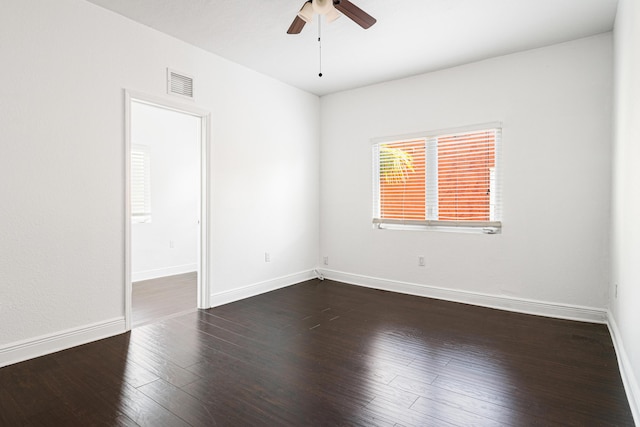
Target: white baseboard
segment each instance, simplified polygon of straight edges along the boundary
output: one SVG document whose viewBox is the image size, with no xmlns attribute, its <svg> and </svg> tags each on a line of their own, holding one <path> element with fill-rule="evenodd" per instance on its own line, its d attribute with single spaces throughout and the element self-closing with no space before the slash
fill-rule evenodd
<svg viewBox="0 0 640 427">
<path fill-rule="evenodd" d="M 132 282 L 147 280 L 192 272 L 197 271 L 198 267 L 197 263 L 191 263 L 193 264 L 188 264 L 168 267 L 159 269 L 150 270 L 135 272 L 131 272 L 131 278 Z"/>
<path fill-rule="evenodd" d="M 125 326 L 125 319 L 122 317 L 66 330 L 41 336 L 35 338 L 12 343 L 0 347 L 0 368 L 9 365 L 91 342 L 123 333 L 126 331 Z"/>
<path fill-rule="evenodd" d="M 607 314 L 605 309 L 553 303 L 473 292 L 451 289 L 391 280 L 331 270 L 321 269 L 321 273 L 328 279 L 350 284 L 412 295 L 432 298 L 463 303 L 521 313 L 538 315 L 557 318 L 603 324 L 607 323 Z"/>
<path fill-rule="evenodd" d="M 634 419 L 636 425 L 640 426 L 640 384 L 635 376 L 630 362 L 623 344 L 622 338 L 613 314 L 609 311 L 607 323 L 617 356 L 619 368 L 629 403 Z"/>
<path fill-rule="evenodd" d="M 210 307 L 214 307 L 233 302 L 292 285 L 317 277 L 313 269 L 288 275 L 253 284 L 227 291 L 211 294 Z"/>
</svg>

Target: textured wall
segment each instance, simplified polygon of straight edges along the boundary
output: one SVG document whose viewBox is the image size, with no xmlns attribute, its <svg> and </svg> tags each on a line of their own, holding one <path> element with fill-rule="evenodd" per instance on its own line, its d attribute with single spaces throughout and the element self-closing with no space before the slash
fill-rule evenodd
<svg viewBox="0 0 640 427">
<path fill-rule="evenodd" d="M 611 308 L 626 354 L 620 356 L 626 357 L 630 388 L 635 399 L 636 421 L 640 423 L 640 339 L 640 243 L 640 194 L 639 190 L 640 175 L 640 6 L 636 0 L 620 0 L 614 35 L 615 47 L 615 103 L 613 172 L 612 248 Z"/>
<path fill-rule="evenodd" d="M 0 171 L 0 346 L 123 317 L 124 313 L 124 88 L 166 98 L 166 67 L 194 75 L 197 106 L 212 113 L 210 253 L 212 294 L 312 269 L 317 263 L 318 233 L 318 98 L 205 52 L 82 0 L 28 0 L 4 2 L 0 22 L 0 49 L 4 58 L 0 79 L 11 83 L 0 86 L 0 138 L 1 144 Z M 264 263 L 264 251 L 272 251 L 272 263 Z"/>
</svg>

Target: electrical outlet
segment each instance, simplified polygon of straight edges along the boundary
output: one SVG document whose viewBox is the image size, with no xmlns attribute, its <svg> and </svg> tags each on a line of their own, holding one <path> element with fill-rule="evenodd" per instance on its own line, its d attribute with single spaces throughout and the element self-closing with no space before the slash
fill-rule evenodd
<svg viewBox="0 0 640 427">
<path fill-rule="evenodd" d="M 265 262 L 270 262 L 270 253 L 266 252 L 265 251 L 264 258 Z"/>
<path fill-rule="evenodd" d="M 418 264 L 420 267 L 424 267 L 425 265 L 425 260 L 424 256 L 419 256 L 418 259 Z"/>
<path fill-rule="evenodd" d="M 330 265 L 329 264 L 329 260 L 328 256 L 324 256 L 323 260 L 323 264 L 326 266 Z"/>
<path fill-rule="evenodd" d="M 618 284 L 616 284 L 615 287 L 615 297 L 617 300 L 618 296 Z"/>
<path fill-rule="evenodd" d="M 174 245 L 174 241 L 172 240 L 170 240 L 169 243 L 169 248 L 173 249 L 175 247 Z"/>
</svg>

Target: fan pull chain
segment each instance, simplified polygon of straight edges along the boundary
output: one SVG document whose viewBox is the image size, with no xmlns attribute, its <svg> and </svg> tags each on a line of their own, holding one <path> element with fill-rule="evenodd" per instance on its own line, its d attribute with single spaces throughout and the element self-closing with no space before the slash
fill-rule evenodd
<svg viewBox="0 0 640 427">
<path fill-rule="evenodd" d="M 320 15 L 318 18 L 318 28 L 319 58 L 319 77 L 322 77 L 322 54 L 321 33 L 321 26 L 322 18 Z"/>
</svg>

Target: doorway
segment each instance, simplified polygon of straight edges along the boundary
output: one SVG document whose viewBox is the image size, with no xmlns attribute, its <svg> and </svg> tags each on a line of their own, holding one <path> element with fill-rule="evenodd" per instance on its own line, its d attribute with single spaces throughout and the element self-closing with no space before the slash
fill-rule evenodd
<svg viewBox="0 0 640 427">
<path fill-rule="evenodd" d="M 208 163 L 207 159 L 209 114 L 201 109 L 126 91 L 126 170 L 127 174 L 126 205 L 125 316 L 127 329 L 199 308 L 209 308 L 206 252 L 207 244 L 207 189 Z"/>
</svg>

